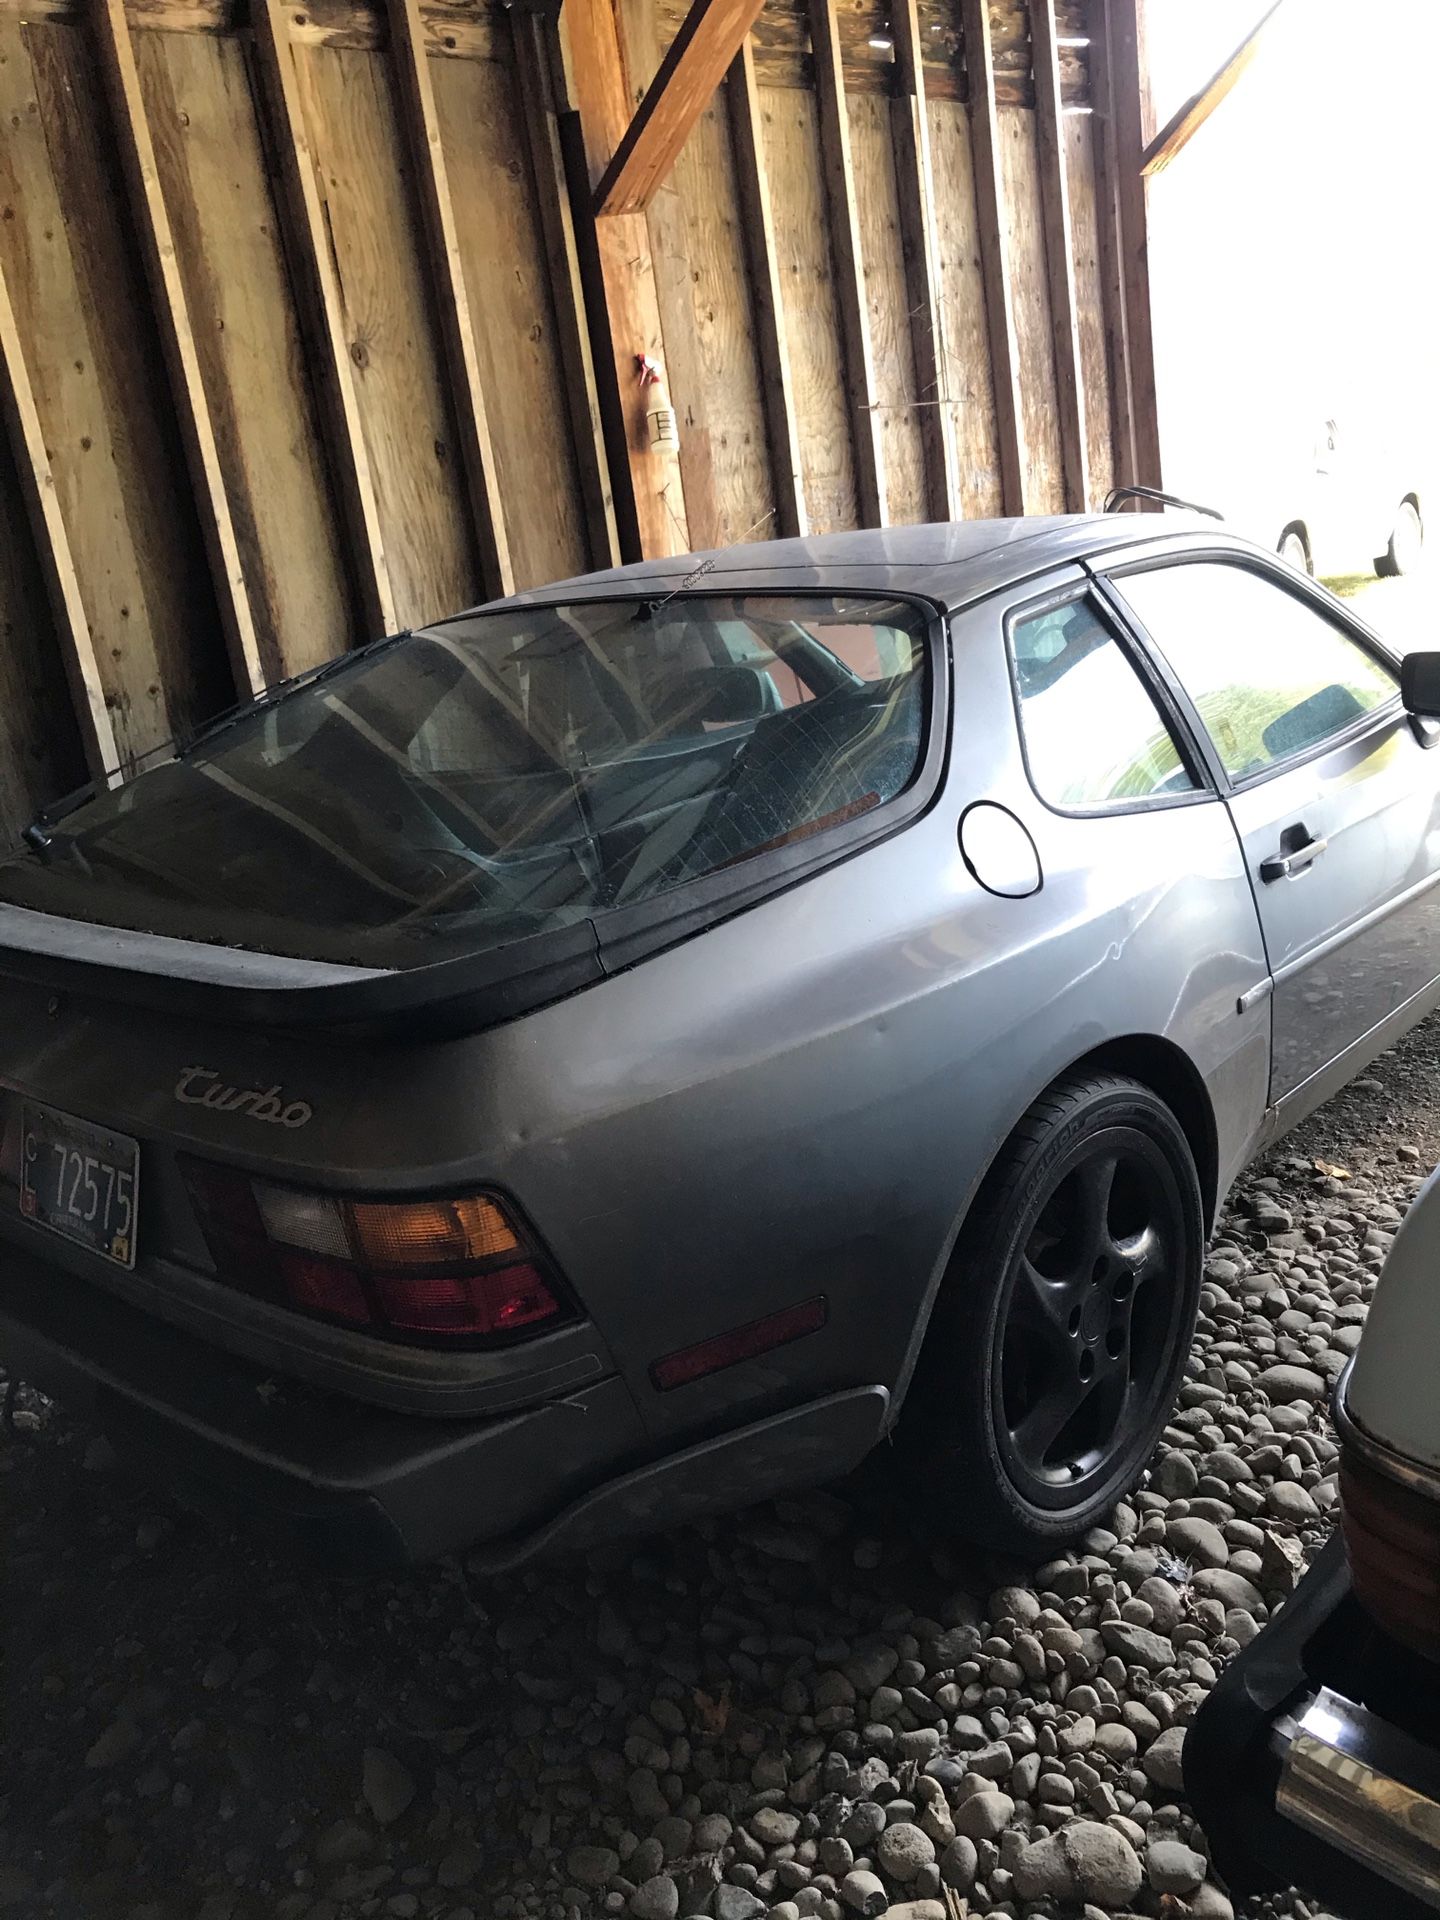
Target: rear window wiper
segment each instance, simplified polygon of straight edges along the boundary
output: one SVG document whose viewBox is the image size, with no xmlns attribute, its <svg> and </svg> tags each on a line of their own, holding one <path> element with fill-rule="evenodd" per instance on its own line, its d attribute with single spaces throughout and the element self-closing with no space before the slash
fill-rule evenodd
<svg viewBox="0 0 1440 1920">
<path fill-rule="evenodd" d="M 171 760 L 182 760 L 245 718 L 273 708 L 292 695 L 324 681 L 355 660 L 411 636 L 408 629 L 349 650 L 305 672 L 273 684 L 251 699 L 236 703 L 185 736 L 178 736 L 149 750 L 133 771 L 143 771 L 146 764 L 168 754 Z M 51 829 L 105 788 L 122 770 L 115 768 L 84 783 L 38 811 L 21 831 L 20 840 L 45 860 L 53 844 Z"/>
</svg>

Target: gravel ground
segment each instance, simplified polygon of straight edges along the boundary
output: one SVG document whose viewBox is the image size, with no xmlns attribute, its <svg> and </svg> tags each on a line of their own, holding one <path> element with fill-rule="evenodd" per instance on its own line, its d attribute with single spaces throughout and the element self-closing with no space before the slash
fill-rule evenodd
<svg viewBox="0 0 1440 1920">
<path fill-rule="evenodd" d="M 1336 1486 L 1324 1393 L 1358 1338 L 1368 1296 L 1401 1210 L 1440 1150 L 1433 1110 L 1440 1022 L 1429 1023 L 1251 1171 L 1234 1195 L 1214 1241 L 1191 1371 L 1147 1484 L 1071 1555 L 1036 1569 L 933 1544 L 898 1515 L 923 1513 L 923 1486 L 900 1502 L 883 1461 L 845 1487 L 495 1583 L 472 1579 L 462 1562 L 367 1583 L 306 1574 L 173 1509 L 115 1473 L 105 1447 L 22 1388 L 15 1434 L 0 1434 L 0 1708 L 0 1911 L 69 1920 L 349 1920 L 349 1916 L 665 1920 L 776 1920 L 1133 1913 L 1198 1920 L 1231 1914 L 1179 1792 L 1183 1730 L 1226 1657 L 1254 1634 L 1328 1530 Z M 1304 1917 L 1317 1910 L 1295 1897 L 1268 1911 Z"/>
</svg>

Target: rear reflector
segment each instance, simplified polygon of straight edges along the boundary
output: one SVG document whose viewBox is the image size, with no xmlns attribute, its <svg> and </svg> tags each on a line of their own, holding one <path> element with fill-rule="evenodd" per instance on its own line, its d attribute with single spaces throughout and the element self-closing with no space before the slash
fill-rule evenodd
<svg viewBox="0 0 1440 1920">
<path fill-rule="evenodd" d="M 654 1361 L 650 1370 L 653 1383 L 659 1391 L 668 1391 L 767 1352 L 821 1328 L 829 1315 L 826 1296 L 818 1296 Z"/>
<path fill-rule="evenodd" d="M 544 1256 L 496 1196 L 479 1194 L 400 1201 L 352 1200 L 253 1179 L 236 1170 L 187 1159 L 182 1168 L 220 1280 L 303 1313 L 392 1337 L 487 1345 L 525 1337 L 574 1318 L 567 1294 L 550 1270 Z"/>
<path fill-rule="evenodd" d="M 1350 1445 L 1342 1446 L 1340 1465 L 1341 1521 L 1355 1598 L 1368 1615 L 1388 1634 L 1433 1661 L 1440 1660 L 1440 1505 L 1378 1471 Z"/>
</svg>

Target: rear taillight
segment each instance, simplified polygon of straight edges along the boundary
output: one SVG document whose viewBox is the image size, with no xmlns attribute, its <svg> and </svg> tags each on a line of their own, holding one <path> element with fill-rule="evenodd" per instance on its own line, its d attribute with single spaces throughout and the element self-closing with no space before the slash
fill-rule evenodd
<svg viewBox="0 0 1440 1920">
<path fill-rule="evenodd" d="M 1433 1660 L 1440 1660 L 1440 1502 L 1378 1470 L 1351 1446 L 1342 1448 L 1340 1475 L 1342 1526 L 1354 1595 L 1367 1614 L 1390 1636 Z"/>
<path fill-rule="evenodd" d="M 500 1199 L 488 1194 L 396 1201 L 350 1199 L 282 1186 L 207 1162 L 186 1160 L 184 1175 L 220 1279 L 306 1314 L 401 1339 L 494 1344 L 540 1332 L 574 1317 L 567 1296 L 539 1248 Z"/>
</svg>

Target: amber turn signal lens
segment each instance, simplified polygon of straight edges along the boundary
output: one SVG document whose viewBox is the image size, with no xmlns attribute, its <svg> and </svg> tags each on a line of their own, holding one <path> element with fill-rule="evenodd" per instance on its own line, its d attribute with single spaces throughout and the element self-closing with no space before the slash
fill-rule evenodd
<svg viewBox="0 0 1440 1920">
<path fill-rule="evenodd" d="M 394 1203 L 354 1202 L 349 1210 L 360 1257 L 367 1267 L 381 1269 L 410 1266 L 435 1266 L 476 1262 L 516 1251 L 520 1242 L 497 1205 L 485 1197 L 465 1197 Z"/>
</svg>

